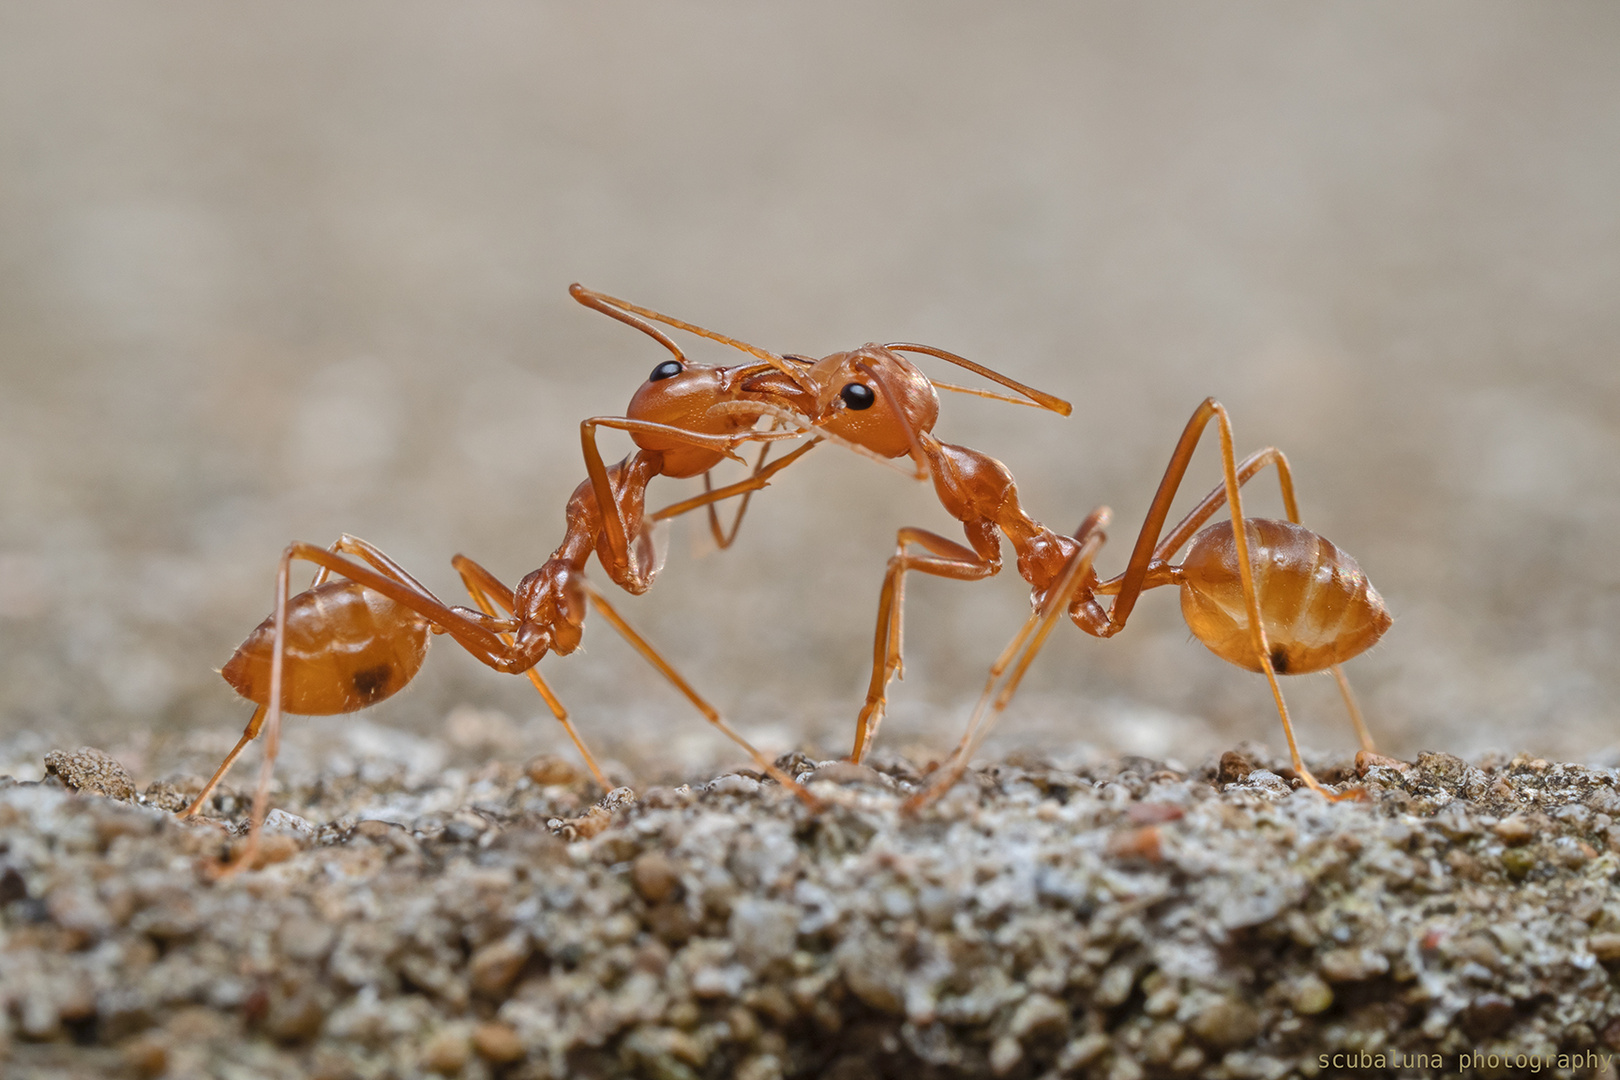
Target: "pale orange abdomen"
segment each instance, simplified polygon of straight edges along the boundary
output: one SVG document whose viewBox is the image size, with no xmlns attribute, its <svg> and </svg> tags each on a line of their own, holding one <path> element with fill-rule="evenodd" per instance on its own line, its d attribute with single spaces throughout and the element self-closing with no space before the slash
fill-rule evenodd
<svg viewBox="0 0 1620 1080">
<path fill-rule="evenodd" d="M 1301 674 L 1320 671 L 1358 655 L 1379 639 L 1393 621 L 1382 600 L 1354 559 L 1320 535 L 1291 522 L 1266 519 L 1245 519 L 1245 531 L 1273 667 L 1278 674 Z M 1230 520 L 1203 529 L 1193 540 L 1180 567 L 1182 612 L 1193 633 L 1213 652 L 1232 663 L 1254 671 L 1263 671 L 1253 645 Z"/>
<path fill-rule="evenodd" d="M 288 599 L 285 641 L 282 706 L 288 712 L 305 715 L 331 715 L 355 711 L 391 696 L 411 680 L 424 663 L 430 631 L 426 621 L 387 597 L 352 582 L 339 580 L 325 583 Z M 272 616 L 255 628 L 220 673 L 239 694 L 261 705 L 269 703 L 274 620 Z"/>
</svg>

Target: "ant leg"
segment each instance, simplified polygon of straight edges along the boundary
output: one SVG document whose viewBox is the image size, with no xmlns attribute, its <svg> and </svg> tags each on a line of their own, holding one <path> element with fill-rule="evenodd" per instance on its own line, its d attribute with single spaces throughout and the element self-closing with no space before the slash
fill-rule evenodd
<svg viewBox="0 0 1620 1080">
<path fill-rule="evenodd" d="M 249 743 L 259 735 L 266 717 L 268 705 L 258 705 L 238 742 L 216 770 L 197 797 L 177 816 L 181 818 L 189 818 L 199 813 L 215 789 Z"/>
<path fill-rule="evenodd" d="M 1160 568 L 1203 527 L 1210 517 L 1227 502 L 1224 481 L 1219 484 L 1153 547 L 1149 562 L 1149 579 L 1161 576 Z M 1274 447 L 1267 447 L 1250 455 L 1237 465 L 1237 481 L 1240 486 L 1244 485 L 1268 465 L 1275 465 L 1287 519 L 1298 524 L 1299 518 L 1289 464 L 1283 452 Z M 1127 571 L 1096 586 L 1094 592 L 1100 595 L 1112 595 L 1120 592 Z M 1169 583 L 1166 579 L 1153 584 Z"/>
<path fill-rule="evenodd" d="M 720 551 L 729 548 L 735 539 L 751 499 L 752 490 L 742 492 L 730 529 L 722 529 L 715 501 L 708 502 L 705 507 L 711 534 Z M 764 443 L 749 479 L 757 478 L 764 468 L 771 447 L 771 443 Z M 703 475 L 705 494 L 712 496 L 714 492 L 710 472 L 706 471 Z"/>
<path fill-rule="evenodd" d="M 325 550 L 329 552 L 359 557 L 381 572 L 411 587 L 424 596 L 433 596 L 430 590 L 385 553 L 367 541 L 344 532 L 335 543 Z M 311 585 L 311 589 L 325 582 L 333 571 L 325 565 L 318 565 L 316 574 Z"/>
<path fill-rule="evenodd" d="M 816 808 L 820 808 L 821 803 L 780 770 L 725 723 L 717 711 L 703 699 L 651 644 L 630 626 L 586 578 L 584 585 L 590 599 L 603 616 L 629 643 L 679 690 L 708 719 L 749 753 L 763 770 Z M 511 611 L 513 593 L 490 572 L 465 556 L 458 555 L 452 561 L 474 598 L 487 613 L 493 615 L 489 605 L 492 600 Z M 603 790 L 609 790 L 609 785 L 568 718 L 566 712 L 532 667 L 528 673 L 573 740 Z"/>
<path fill-rule="evenodd" d="M 662 508 L 649 516 L 650 520 L 662 521 L 684 514 L 701 506 L 711 507 L 711 528 L 722 550 L 730 545 L 736 536 L 750 494 L 767 486 L 774 475 L 796 461 L 816 445 L 819 440 L 812 440 L 784 457 L 765 466 L 765 453 L 769 448 L 769 443 L 764 447 L 753 472 L 748 478 Z M 722 539 L 717 516 L 712 513 L 712 504 L 742 494 L 743 500 L 729 532 Z"/>
<path fill-rule="evenodd" d="M 999 547 L 992 532 L 985 530 L 986 550 L 978 552 L 930 531 L 908 527 L 897 531 L 897 552 L 889 561 L 880 596 L 873 648 L 873 669 L 865 703 L 859 714 L 851 761 L 861 763 L 873 742 L 883 719 L 888 684 L 894 677 L 903 677 L 903 606 L 905 574 L 912 570 L 957 580 L 981 580 L 994 575 L 1000 570 Z M 931 557 L 909 555 L 906 545 L 915 544 L 933 553 Z"/>
<path fill-rule="evenodd" d="M 1205 427 L 1217 414 L 1222 418 L 1223 450 L 1227 447 L 1231 429 L 1224 408 L 1215 398 L 1207 398 L 1195 411 L 1181 435 L 1140 530 L 1126 570 L 1119 577 L 1099 586 L 1096 592 L 1117 594 L 1103 637 L 1112 636 L 1123 628 L 1143 588 L 1170 582 L 1168 577 L 1148 583 L 1150 565 L 1168 559 L 1181 544 L 1158 543 L 1171 505 Z M 1175 528 L 1170 539 L 1179 539 L 1183 544 L 1222 502 L 1230 504 L 1238 489 L 1237 470 L 1229 452 L 1223 454 L 1223 468 L 1228 468 L 1227 479 Z M 1279 452 L 1273 457 L 1263 451 L 1245 459 L 1245 481 L 1275 459 L 1281 476 L 1288 477 L 1286 461 Z M 1282 483 L 1289 514 L 1294 514 L 1291 477 Z M 1246 541 L 1239 545 L 1246 551 Z"/>
<path fill-rule="evenodd" d="M 1232 517 L 1234 542 L 1253 646 L 1274 697 L 1290 753 L 1293 768 L 1309 787 L 1331 800 L 1340 797 L 1323 786 L 1306 767 L 1300 755 L 1287 708 L 1270 654 L 1270 647 L 1262 620 L 1260 602 L 1255 582 L 1236 471 L 1233 437 L 1229 417 L 1224 407 L 1211 398 L 1206 400 L 1205 407 L 1217 417 L 1227 503 Z"/>
<path fill-rule="evenodd" d="M 1305 766 L 1299 754 L 1287 707 L 1271 660 L 1269 642 L 1261 617 L 1260 601 L 1251 564 L 1229 414 L 1213 396 L 1200 404 L 1184 428 L 1143 524 L 1125 572 L 1118 579 L 1116 599 L 1101 637 L 1112 636 L 1122 629 L 1143 588 L 1169 583 L 1169 577 L 1153 564 L 1157 555 L 1170 556 L 1158 540 L 1177 490 L 1203 432 L 1211 419 L 1217 420 L 1223 475 L 1222 495 L 1232 517 L 1234 542 L 1253 648 L 1273 694 L 1296 773 L 1312 788 L 1330 799 L 1341 798 L 1323 787 Z M 1289 515 L 1298 515 L 1293 505 L 1291 477 L 1283 486 Z M 1264 451 L 1248 459 L 1257 473 L 1267 456 Z M 1277 453 L 1280 475 L 1285 473 L 1285 459 Z M 1212 492 L 1213 507 L 1218 507 L 1223 498 Z M 1150 570 L 1159 570 L 1150 579 Z"/>
<path fill-rule="evenodd" d="M 1334 664 L 1330 669 L 1335 678 L 1363 751 L 1376 754 L 1376 746 L 1347 678 L 1343 673 L 1342 665 Z"/>
<path fill-rule="evenodd" d="M 729 725 L 715 708 L 699 695 L 662 655 L 624 620 L 600 592 L 586 579 L 584 585 L 590 600 L 603 617 L 653 666 L 717 728 L 744 750 L 762 770 L 816 811 L 824 809 L 824 803 L 787 775 Z"/>
<path fill-rule="evenodd" d="M 1167 576 L 1162 578 L 1162 569 L 1174 553 L 1192 538 L 1228 499 L 1224 482 L 1215 488 L 1162 539 L 1153 550 L 1144 587 L 1170 582 Z M 1276 447 L 1267 447 L 1248 456 L 1237 467 L 1237 483 L 1241 487 L 1268 465 L 1274 464 L 1287 519 L 1296 524 L 1300 522 L 1291 471 L 1286 455 Z M 1334 664 L 1331 668 L 1362 749 L 1375 753 L 1375 744 L 1341 664 Z M 1124 574 L 1097 585 L 1094 591 L 1100 595 L 1116 593 L 1121 589 Z"/>
<path fill-rule="evenodd" d="M 452 561 L 471 597 L 488 616 L 498 617 L 494 605 L 498 604 L 510 614 L 514 611 L 514 593 L 489 571 L 466 556 L 457 554 Z M 566 709 L 534 666 L 528 669 L 525 673 L 577 749 L 595 780 L 605 793 L 613 788 L 571 721 Z M 501 637 L 510 648 L 513 644 L 512 635 L 503 633 Z"/>
<path fill-rule="evenodd" d="M 286 644 L 286 625 L 291 561 L 297 559 L 309 562 L 394 600 L 454 639 L 474 657 L 497 670 L 512 672 L 526 670 L 539 660 L 507 646 L 498 633 L 473 618 L 478 613 L 450 608 L 401 571 L 405 581 L 338 553 L 310 544 L 297 542 L 286 547 L 278 563 L 268 698 L 264 719 L 265 747 L 251 813 L 251 823 L 247 843 L 225 874 L 250 866 L 257 851 L 268 804 L 269 790 L 279 746 Z M 363 541 L 352 540 L 363 557 L 393 566 L 392 561 Z"/>
<path fill-rule="evenodd" d="M 596 443 L 595 433 L 598 426 L 663 436 L 694 446 L 719 452 L 747 466 L 747 462 L 734 452 L 734 447 L 744 441 L 772 440 L 771 433 L 745 431 L 737 435 L 713 435 L 691 432 L 675 426 L 621 417 L 593 417 L 580 422 L 582 450 L 607 542 L 606 558 L 599 546 L 597 554 L 608 568 L 629 566 L 629 541 L 621 504 L 632 492 L 623 486 L 617 494 Z M 780 433 L 781 438 L 795 438 L 797 433 Z"/>
<path fill-rule="evenodd" d="M 1101 507 L 1091 513 L 1073 535 L 1080 545 L 1071 557 L 1056 584 L 991 666 L 986 683 L 957 748 L 928 785 L 902 803 L 902 811 L 914 812 L 949 790 L 966 770 L 972 756 L 1012 698 L 1025 673 L 1050 634 L 1067 611 L 1087 578 L 1096 554 L 1107 538 L 1102 530 L 1111 515 L 1107 507 Z"/>
</svg>

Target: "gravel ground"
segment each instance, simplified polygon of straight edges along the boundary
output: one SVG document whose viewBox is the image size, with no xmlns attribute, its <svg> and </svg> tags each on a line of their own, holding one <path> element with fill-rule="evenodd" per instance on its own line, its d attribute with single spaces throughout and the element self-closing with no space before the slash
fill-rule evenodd
<svg viewBox="0 0 1620 1080">
<path fill-rule="evenodd" d="M 384 757 L 284 777 L 263 849 L 260 869 L 216 881 L 217 861 L 241 842 L 242 790 L 222 789 L 208 819 L 181 823 L 172 814 L 199 779 L 181 776 L 136 790 L 117 761 L 93 749 L 50 755 L 43 781 L 0 780 L 0 1057 L 6 1077 L 690 1077 L 1142 1076 L 1429 1075 L 1509 1075 L 1489 1060 L 1530 1062 L 1554 1075 L 1615 1075 L 1602 1056 L 1620 1048 L 1619 773 L 1528 758 L 1317 761 L 1322 777 L 1364 790 L 1365 799 L 1332 803 L 1292 785 L 1280 762 L 1249 746 L 1195 769 L 1139 758 L 1058 761 L 1015 758 L 978 771 L 916 819 L 897 811 L 921 777 L 912 763 L 893 755 L 868 768 L 792 755 L 782 763 L 835 805 L 816 815 L 774 783 L 732 772 L 701 783 L 598 795 L 568 762 L 551 757 L 422 775 Z"/>
</svg>

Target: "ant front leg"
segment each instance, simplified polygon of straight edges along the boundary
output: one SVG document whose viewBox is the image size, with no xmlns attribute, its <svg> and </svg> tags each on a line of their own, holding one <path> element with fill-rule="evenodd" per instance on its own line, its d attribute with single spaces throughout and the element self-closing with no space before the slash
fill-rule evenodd
<svg viewBox="0 0 1620 1080">
<path fill-rule="evenodd" d="M 982 521 L 965 524 L 973 545 L 971 549 L 930 531 L 907 527 L 898 531 L 896 553 L 889 561 L 880 596 L 873 648 L 873 668 L 865 703 L 859 715 L 851 760 L 859 764 L 870 748 L 883 719 L 888 685 L 892 678 L 903 677 L 903 611 L 905 574 L 912 571 L 964 581 L 982 580 L 995 575 L 1001 568 L 1000 545 L 992 525 Z M 906 548 L 913 543 L 934 554 L 925 556 L 911 555 Z"/>
<path fill-rule="evenodd" d="M 645 592 L 658 568 L 645 566 L 631 546 L 631 539 L 640 540 L 646 484 L 660 471 L 662 456 L 658 451 L 639 451 L 611 472 L 605 464 L 596 443 L 596 428 L 605 427 L 667 438 L 692 447 L 713 451 L 718 457 L 727 457 L 748 465 L 733 449 L 743 441 L 765 441 L 799 437 L 796 432 L 769 433 L 744 430 L 736 434 L 714 434 L 694 432 L 676 426 L 622 417 L 592 417 L 580 423 L 581 443 L 591 491 L 594 495 L 600 537 L 590 537 L 590 545 L 615 583 L 633 593 Z M 571 533 L 581 523 L 570 520 Z"/>
<path fill-rule="evenodd" d="M 705 493 L 662 508 L 648 517 L 654 522 L 663 521 L 702 507 L 707 508 L 710 528 L 718 547 L 724 551 L 734 542 L 752 493 L 769 485 L 771 477 L 797 460 L 819 443 L 820 439 L 813 439 L 784 457 L 765 465 L 766 457 L 770 448 L 770 443 L 764 445 L 749 478 L 718 488 L 710 488 L 709 473 L 704 473 Z M 729 530 L 723 530 L 715 509 L 715 503 L 740 495 L 742 499 Z"/>
</svg>

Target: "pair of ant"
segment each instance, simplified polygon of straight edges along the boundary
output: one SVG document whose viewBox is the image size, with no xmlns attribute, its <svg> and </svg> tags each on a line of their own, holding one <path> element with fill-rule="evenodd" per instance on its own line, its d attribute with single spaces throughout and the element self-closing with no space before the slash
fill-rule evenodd
<svg viewBox="0 0 1620 1080">
<path fill-rule="evenodd" d="M 226 681 L 258 706 L 238 743 L 183 815 L 196 814 L 249 742 L 269 731 L 254 805 L 251 847 L 264 816 L 283 711 L 324 716 L 355 711 L 393 695 L 421 670 L 431 633 L 447 635 L 487 666 L 530 679 L 605 791 L 611 786 L 536 665 L 548 653 L 573 653 L 592 607 L 760 767 L 814 808 L 823 804 L 737 733 L 619 613 L 583 572 L 593 551 L 610 580 L 632 595 L 647 591 L 663 563 L 655 529 L 662 521 L 703 508 L 718 546 L 732 543 L 752 494 L 823 441 L 889 464 L 908 459 L 915 479 L 931 479 L 943 509 L 962 524 L 967 544 L 921 528 L 900 528 L 879 595 L 870 683 L 858 719 L 850 760 L 861 762 L 878 734 L 890 681 L 901 673 L 905 582 L 912 572 L 966 581 L 991 577 L 1002 569 L 1002 537 L 1012 544 L 1018 572 L 1031 586 L 1032 614 L 991 667 L 983 692 L 955 752 L 905 807 L 916 811 L 955 784 L 1056 624 L 1066 615 L 1084 632 L 1106 639 L 1121 631 L 1143 590 L 1177 584 L 1188 627 L 1217 656 L 1267 676 L 1296 772 L 1308 786 L 1332 798 L 1301 761 L 1277 675 L 1333 671 L 1364 750 L 1374 746 L 1339 665 L 1374 644 L 1392 620 L 1355 560 L 1300 524 L 1287 458 L 1270 446 L 1237 461 L 1228 411 L 1211 397 L 1196 408 L 1175 448 L 1123 573 L 1103 581 L 1093 568 L 1111 512 L 1099 506 L 1070 534 L 1057 533 L 1025 512 L 1009 469 L 980 451 L 936 439 L 940 389 L 1070 414 L 1071 404 L 945 350 L 912 343 L 872 344 L 820 358 L 771 352 L 575 284 L 573 299 L 650 336 L 671 353 L 635 392 L 623 416 L 586 418 L 579 427 L 587 476 L 567 501 L 565 538 L 544 564 L 512 587 L 463 554 L 451 560 L 477 608 L 446 604 L 382 551 L 347 534 L 329 548 L 294 542 L 279 559 L 274 613 L 252 632 L 221 671 Z M 1218 430 L 1224 481 L 1167 532 L 1169 510 L 1195 449 L 1211 420 Z M 1288 520 L 1249 519 L 1242 514 L 1241 487 L 1268 466 L 1275 468 Z M 660 325 L 736 348 L 750 359 L 733 367 L 693 364 Z M 935 357 L 995 382 L 1012 394 L 931 380 L 905 353 Z M 705 492 L 648 513 L 645 490 L 655 477 L 688 478 L 702 475 Z M 715 488 L 709 472 L 748 442 L 762 445 L 745 479 Z M 626 431 L 638 448 L 618 464 L 605 465 L 596 442 L 600 428 Z M 292 596 L 288 582 L 295 559 L 318 567 L 312 587 Z M 716 504 L 739 499 L 730 529 L 722 528 Z M 803 444 L 771 462 L 773 443 L 803 439 Z"/>
</svg>

